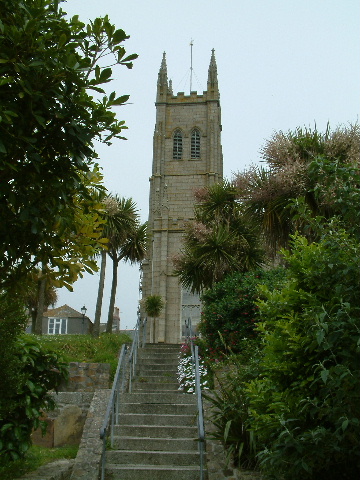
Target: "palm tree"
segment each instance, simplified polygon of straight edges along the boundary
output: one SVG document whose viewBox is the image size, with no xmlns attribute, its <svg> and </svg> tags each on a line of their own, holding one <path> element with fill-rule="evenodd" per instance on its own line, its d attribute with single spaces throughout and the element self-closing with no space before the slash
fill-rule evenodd
<svg viewBox="0 0 360 480">
<path fill-rule="evenodd" d="M 145 298 L 144 304 L 144 308 L 146 313 L 149 317 L 153 318 L 153 323 L 152 328 L 150 332 L 150 342 L 155 344 L 156 334 L 156 327 L 155 323 L 157 318 L 159 317 L 164 306 L 164 302 L 161 296 L 157 295 L 151 295 Z"/>
<path fill-rule="evenodd" d="M 117 288 L 118 270 L 119 263 L 123 260 L 128 261 L 132 264 L 139 262 L 145 257 L 147 240 L 147 223 L 140 224 L 138 215 L 136 213 L 136 206 L 132 199 L 117 199 L 119 205 L 119 209 L 125 211 L 134 212 L 134 222 L 126 228 L 119 229 L 115 229 L 110 232 L 107 252 L 113 263 L 112 282 L 108 318 L 106 332 L 111 334 L 112 330 L 114 308 L 115 304 L 115 297 Z"/>
<path fill-rule="evenodd" d="M 329 126 L 323 134 L 315 130 L 298 128 L 293 132 L 277 132 L 266 143 L 261 153 L 268 168 L 254 167 L 237 174 L 234 182 L 238 192 L 237 197 L 243 206 L 245 215 L 255 221 L 262 230 L 264 240 L 271 255 L 275 256 L 281 247 L 287 247 L 290 235 L 298 231 L 310 240 L 314 240 L 316 235 L 309 226 L 309 222 L 303 220 L 305 211 L 312 217 L 320 216 L 327 218 L 337 215 L 349 222 L 356 223 L 356 218 L 349 218 L 351 214 L 346 217 L 349 210 L 344 208 L 349 202 L 344 200 L 356 181 L 351 172 L 358 171 L 360 148 L 360 128 L 358 124 L 350 127 L 339 127 L 331 132 Z"/>
<path fill-rule="evenodd" d="M 226 274 L 236 271 L 246 271 L 260 265 L 263 259 L 263 254 L 258 237 L 253 227 L 244 220 L 240 204 L 236 200 L 236 188 L 228 182 L 223 182 L 206 188 L 197 193 L 198 204 L 195 208 L 195 221 L 189 224 L 185 233 L 184 247 L 179 257 L 174 258 L 175 272 L 179 277 L 182 285 L 193 292 L 200 293 L 203 289 L 210 288 L 216 282 L 220 281 Z"/>
<path fill-rule="evenodd" d="M 103 232 L 104 237 L 109 239 L 109 242 L 118 234 L 127 232 L 136 226 L 136 208 L 132 200 L 119 199 L 116 195 L 108 195 L 101 201 L 104 206 L 104 211 L 103 215 L 106 221 Z M 100 324 L 102 305 L 104 286 L 105 281 L 107 250 L 103 249 L 100 254 L 101 258 L 100 269 L 100 274 L 97 299 L 94 322 L 93 335 L 94 336 L 98 337 L 100 332 Z"/>
</svg>

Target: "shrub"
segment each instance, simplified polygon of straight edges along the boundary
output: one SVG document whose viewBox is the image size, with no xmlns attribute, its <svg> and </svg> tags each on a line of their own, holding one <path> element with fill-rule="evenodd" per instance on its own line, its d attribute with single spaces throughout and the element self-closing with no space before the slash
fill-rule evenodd
<svg viewBox="0 0 360 480">
<path fill-rule="evenodd" d="M 321 480 L 354 479 L 360 468 L 359 435 L 360 418 L 359 355 L 360 350 L 358 293 L 360 284 L 359 263 L 359 243 L 332 223 L 324 229 L 320 242 L 309 244 L 304 237 L 295 236 L 292 242 L 292 252 L 283 253 L 288 264 L 289 280 L 281 291 L 264 290 L 265 300 L 259 302 L 262 321 L 258 327 L 264 339 L 263 357 L 260 363 L 260 375 L 249 383 L 247 391 L 250 402 L 250 424 L 261 445 L 259 456 L 262 469 L 271 479 L 311 480 L 315 478 Z"/>
<path fill-rule="evenodd" d="M 204 395 L 211 405 L 210 418 L 215 428 L 211 434 L 212 438 L 222 442 L 227 452 L 227 459 L 233 461 L 234 465 L 246 468 L 253 468 L 257 467 L 256 450 L 256 439 L 254 433 L 248 429 L 249 417 L 249 401 L 245 387 L 248 382 L 257 377 L 257 366 L 259 359 L 259 347 L 252 342 L 244 348 L 241 354 L 229 354 L 224 361 L 218 364 L 218 369 L 213 370 L 219 388 L 209 394 Z"/>
<path fill-rule="evenodd" d="M 56 388 L 67 376 L 67 368 L 65 364 L 57 354 L 43 351 L 37 342 L 31 339 L 19 337 L 14 343 L 14 347 L 12 351 L 13 363 L 17 371 L 17 385 L 6 394 L 2 393 L 0 400 L 0 456 L 15 460 L 24 456 L 31 444 L 31 431 L 41 426 L 45 429 L 45 423 L 40 421 L 42 411 L 53 409 L 55 404 L 48 392 Z"/>
<path fill-rule="evenodd" d="M 258 319 L 258 307 L 255 303 L 258 299 L 258 284 L 265 284 L 272 290 L 284 277 L 286 271 L 282 268 L 267 270 L 259 270 L 252 272 L 231 274 L 202 295 L 202 301 L 204 305 L 199 329 L 207 344 L 209 357 L 219 359 L 230 350 L 235 353 L 243 350 L 244 346 L 244 340 L 255 338 L 257 334 L 255 326 Z"/>
</svg>

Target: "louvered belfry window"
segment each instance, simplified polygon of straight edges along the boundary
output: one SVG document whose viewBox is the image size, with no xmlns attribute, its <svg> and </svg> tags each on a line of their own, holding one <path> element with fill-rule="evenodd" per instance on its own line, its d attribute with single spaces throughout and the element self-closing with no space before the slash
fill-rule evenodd
<svg viewBox="0 0 360 480">
<path fill-rule="evenodd" d="M 173 141 L 173 159 L 182 159 L 183 150 L 182 135 L 181 131 L 180 130 L 176 130 L 174 134 Z"/>
<path fill-rule="evenodd" d="M 200 133 L 198 129 L 194 129 L 192 132 L 191 137 L 191 158 L 194 159 L 200 158 Z"/>
</svg>

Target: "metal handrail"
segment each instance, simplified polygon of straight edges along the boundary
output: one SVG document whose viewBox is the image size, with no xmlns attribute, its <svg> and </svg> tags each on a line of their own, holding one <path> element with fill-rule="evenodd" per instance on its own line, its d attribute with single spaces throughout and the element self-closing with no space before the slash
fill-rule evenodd
<svg viewBox="0 0 360 480">
<path fill-rule="evenodd" d="M 186 340 L 190 343 L 193 368 L 195 380 L 195 392 L 197 396 L 198 424 L 198 437 L 199 443 L 200 465 L 200 480 L 204 480 L 204 465 L 205 443 L 205 432 L 203 411 L 203 407 L 201 387 L 200 376 L 199 361 L 198 346 L 193 344 L 193 336 L 192 331 L 191 318 L 188 318 L 188 321 L 185 321 L 186 331 Z"/>
<path fill-rule="evenodd" d="M 121 374 L 125 375 L 125 358 L 127 351 L 127 346 L 124 344 L 121 349 L 117 367 L 108 404 L 103 424 L 100 430 L 100 437 L 103 441 L 101 467 L 101 480 L 104 480 L 105 476 L 106 450 L 106 440 L 109 426 L 110 426 L 111 444 L 113 448 L 113 440 L 114 434 L 113 434 L 115 422 L 118 423 L 119 407 L 120 384 Z"/>
<path fill-rule="evenodd" d="M 140 333 L 141 319 L 139 314 L 138 317 L 134 333 L 133 341 L 132 344 L 128 361 L 129 369 L 129 377 L 128 392 L 131 393 L 132 389 L 132 379 L 135 375 L 136 371 L 137 357 L 138 350 L 140 342 Z"/>
<path fill-rule="evenodd" d="M 119 423 L 120 393 L 125 390 L 125 385 L 126 375 L 128 372 L 128 380 L 127 391 L 131 393 L 131 388 L 132 378 L 135 374 L 140 333 L 139 333 L 141 321 L 139 315 L 135 327 L 133 340 L 128 358 L 126 359 L 129 349 L 125 344 L 122 347 L 119 355 L 119 359 L 105 416 L 103 424 L 100 430 L 100 437 L 103 441 L 101 465 L 101 480 L 104 480 L 105 476 L 106 454 L 106 442 L 109 425 L 110 429 L 111 447 L 113 447 L 114 437 L 114 426 Z"/>
</svg>

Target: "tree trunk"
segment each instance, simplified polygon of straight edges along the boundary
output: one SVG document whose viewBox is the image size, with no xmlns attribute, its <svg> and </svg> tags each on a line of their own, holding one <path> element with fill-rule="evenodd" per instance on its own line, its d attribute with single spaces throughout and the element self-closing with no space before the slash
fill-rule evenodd
<svg viewBox="0 0 360 480">
<path fill-rule="evenodd" d="M 114 257 L 113 260 L 113 270 L 112 285 L 111 289 L 110 302 L 108 315 L 108 319 L 106 329 L 106 333 L 112 333 L 113 319 L 115 302 L 115 298 L 117 287 L 117 279 L 118 263 L 119 263 L 118 259 Z"/>
<path fill-rule="evenodd" d="M 38 295 L 38 299 L 37 312 L 35 324 L 35 334 L 38 335 L 42 335 L 42 323 L 45 304 L 45 300 L 46 280 L 47 282 L 46 275 L 46 269 L 43 265 L 42 270 L 42 274 L 40 280 Z"/>
<path fill-rule="evenodd" d="M 36 321 L 37 315 L 37 308 L 32 308 L 31 311 L 31 318 L 32 322 L 31 329 L 31 333 L 34 334 L 35 332 Z"/>
<path fill-rule="evenodd" d="M 92 334 L 94 337 L 98 337 L 100 333 L 100 324 L 102 305 L 104 286 L 105 281 L 106 263 L 106 257 L 107 255 L 105 250 L 102 250 L 101 255 L 100 277 L 99 282 L 97 299 L 93 331 Z"/>
</svg>

